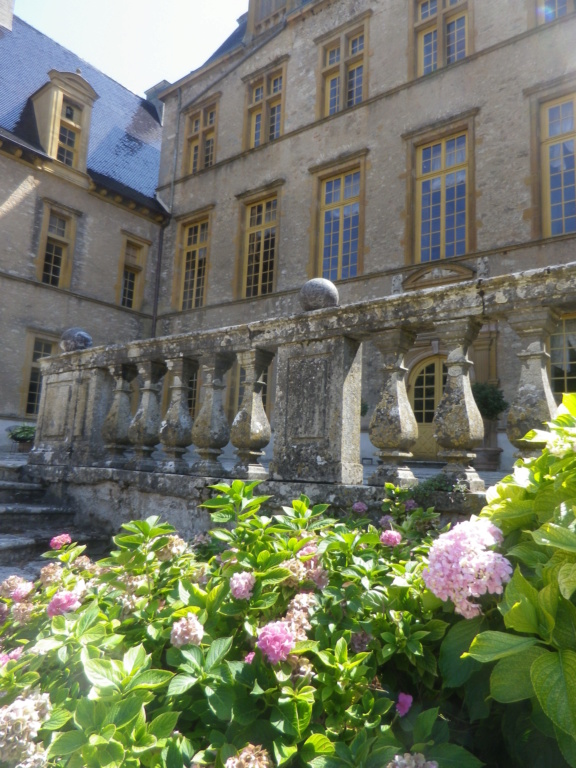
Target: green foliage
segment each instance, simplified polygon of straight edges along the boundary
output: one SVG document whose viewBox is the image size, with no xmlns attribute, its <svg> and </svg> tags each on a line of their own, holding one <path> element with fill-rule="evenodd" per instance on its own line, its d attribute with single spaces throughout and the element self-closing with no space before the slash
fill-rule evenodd
<svg viewBox="0 0 576 768">
<path fill-rule="evenodd" d="M 474 382 L 472 386 L 473 395 L 479 410 L 482 417 L 488 420 L 494 420 L 498 419 L 499 415 L 509 407 L 509 403 L 504 398 L 503 392 L 496 385 L 488 383 Z"/>
<path fill-rule="evenodd" d="M 33 425 L 25 425 L 25 424 L 8 428 L 7 431 L 9 439 L 14 442 L 31 442 L 35 439 L 36 427 Z"/>
</svg>

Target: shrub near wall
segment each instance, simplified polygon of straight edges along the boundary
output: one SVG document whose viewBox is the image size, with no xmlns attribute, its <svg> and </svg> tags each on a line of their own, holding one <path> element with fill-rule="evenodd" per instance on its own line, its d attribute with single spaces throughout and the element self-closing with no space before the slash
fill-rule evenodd
<svg viewBox="0 0 576 768">
<path fill-rule="evenodd" d="M 377 525 L 357 517 L 367 510 L 358 502 L 350 522 L 326 518 L 326 505 L 311 506 L 304 496 L 280 514 L 267 514 L 264 497 L 254 497 L 255 484 L 216 485 L 217 497 L 208 502 L 217 529 L 189 545 L 156 518 L 126 524 L 110 557 L 93 564 L 66 534 L 55 537 L 39 582 L 33 583 L 12 577 L 0 585 L 0 758 L 1 768 L 141 766 L 241 768 L 291 765 L 300 768 L 473 768 L 477 766 L 574 766 L 573 689 L 575 607 L 572 600 L 576 553 L 571 497 L 576 495 L 576 481 L 569 478 L 576 461 L 571 442 L 576 426 L 574 403 L 568 399 L 541 459 L 524 464 L 490 494 L 490 503 L 481 517 L 438 532 L 434 511 L 420 509 L 407 492 L 388 487 L 383 517 Z"/>
</svg>

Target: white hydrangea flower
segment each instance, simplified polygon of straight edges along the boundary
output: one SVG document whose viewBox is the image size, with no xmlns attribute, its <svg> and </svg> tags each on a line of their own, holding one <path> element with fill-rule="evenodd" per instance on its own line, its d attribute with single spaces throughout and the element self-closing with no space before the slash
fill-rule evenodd
<svg viewBox="0 0 576 768">
<path fill-rule="evenodd" d="M 28 762 L 35 758 L 41 759 L 42 753 L 40 746 L 36 744 L 38 733 L 43 723 L 48 717 L 51 707 L 48 694 L 44 694 L 34 691 L 27 698 L 19 697 L 11 704 L 0 708 L 0 744 L 2 748 L 1 756 L 3 761 L 16 768 L 21 764 L 26 768 L 36 768 L 41 762 Z"/>
</svg>

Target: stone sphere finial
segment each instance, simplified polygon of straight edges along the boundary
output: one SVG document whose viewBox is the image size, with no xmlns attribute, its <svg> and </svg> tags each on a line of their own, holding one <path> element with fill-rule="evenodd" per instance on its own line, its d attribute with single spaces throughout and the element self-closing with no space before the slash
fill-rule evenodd
<svg viewBox="0 0 576 768">
<path fill-rule="evenodd" d="M 339 305 L 339 295 L 336 286 L 330 281 L 324 278 L 314 278 L 305 283 L 300 292 L 300 301 L 304 311 L 310 311 L 330 307 L 335 307 Z"/>
<path fill-rule="evenodd" d="M 82 329 L 77 327 L 73 327 L 63 332 L 59 344 L 60 348 L 65 352 L 78 351 L 90 348 L 93 346 L 93 341 L 90 335 Z"/>
</svg>

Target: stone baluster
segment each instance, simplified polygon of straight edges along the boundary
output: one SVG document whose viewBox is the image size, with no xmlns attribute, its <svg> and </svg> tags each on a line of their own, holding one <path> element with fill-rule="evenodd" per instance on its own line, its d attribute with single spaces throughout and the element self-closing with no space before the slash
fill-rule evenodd
<svg viewBox="0 0 576 768">
<path fill-rule="evenodd" d="M 412 345 L 415 337 L 414 333 L 404 328 L 398 328 L 380 333 L 370 339 L 382 355 L 383 386 L 381 399 L 373 414 L 369 427 L 370 440 L 377 449 L 381 464 L 368 480 L 369 485 L 383 486 L 387 482 L 403 487 L 410 487 L 418 482 L 412 472 L 404 463 L 412 457 L 410 450 L 418 438 L 418 426 L 407 395 L 405 382 L 407 369 L 403 365 L 405 355 Z"/>
<path fill-rule="evenodd" d="M 226 388 L 224 379 L 226 373 L 233 363 L 233 357 L 218 355 L 210 362 L 202 366 L 202 389 L 203 395 L 200 410 L 194 421 L 192 432 L 192 442 L 201 459 L 192 465 L 190 472 L 196 475 L 214 477 L 224 477 L 228 474 L 218 459 L 230 437 L 230 429 L 224 407 L 223 394 Z"/>
<path fill-rule="evenodd" d="M 102 428 L 102 437 L 106 444 L 106 448 L 110 457 L 106 463 L 108 466 L 121 468 L 125 465 L 126 461 L 124 456 L 126 449 L 130 447 L 130 441 L 128 437 L 128 431 L 132 419 L 131 406 L 131 383 L 138 373 L 134 366 L 128 366 L 120 364 L 114 364 L 109 367 L 109 371 L 115 382 L 112 403 Z"/>
<path fill-rule="evenodd" d="M 160 404 L 160 395 L 162 379 L 166 371 L 166 367 L 163 363 L 155 361 L 143 361 L 138 364 L 138 372 L 142 381 L 142 385 L 140 389 L 140 402 L 136 413 L 128 429 L 128 439 L 134 447 L 135 454 L 134 469 L 149 471 L 156 469 L 156 464 L 151 458 L 152 453 L 159 440 L 159 430 L 161 417 Z"/>
<path fill-rule="evenodd" d="M 467 486 L 470 491 L 482 491 L 485 485 L 474 468 L 470 466 L 471 460 L 475 458 L 474 447 L 482 442 L 484 432 L 483 421 L 473 396 L 469 374 L 473 364 L 468 358 L 468 350 L 481 328 L 481 323 L 474 318 L 439 323 L 437 327 L 449 352 L 446 362 L 447 376 L 444 391 L 433 420 L 435 431 L 434 437 L 442 448 L 438 455 L 447 462 L 442 471 L 453 480 Z"/>
<path fill-rule="evenodd" d="M 239 365 L 245 370 L 244 392 L 240 408 L 233 422 L 231 429 L 231 442 L 235 446 L 238 460 L 234 467 L 233 473 L 235 477 L 253 480 L 266 478 L 269 474 L 259 462 L 259 458 L 264 454 L 263 450 L 270 441 L 271 435 L 271 428 L 263 405 L 262 394 L 264 385 L 263 376 L 271 362 L 273 355 L 262 350 L 255 349 L 238 353 L 237 357 Z"/>
<path fill-rule="evenodd" d="M 525 458 L 539 453 L 545 443 L 528 443 L 522 439 L 531 429 L 543 429 L 544 422 L 551 421 L 555 416 L 557 408 L 551 388 L 547 370 L 549 355 L 546 348 L 547 340 L 557 325 L 558 317 L 553 310 L 546 308 L 535 308 L 522 312 L 517 311 L 506 318 L 509 324 L 521 339 L 523 348 L 517 355 L 521 363 L 520 378 L 515 397 L 509 410 L 507 421 L 507 434 L 510 441 L 518 450 L 518 455 Z"/>
<path fill-rule="evenodd" d="M 168 458 L 161 467 L 164 472 L 184 474 L 188 472 L 189 466 L 182 457 L 188 447 L 192 442 L 192 420 L 188 403 L 189 387 L 189 379 L 195 363 L 185 358 L 180 356 L 166 360 L 167 369 L 172 373 L 172 382 L 170 386 L 170 395 L 168 408 L 160 427 L 160 438 L 164 451 Z"/>
</svg>

